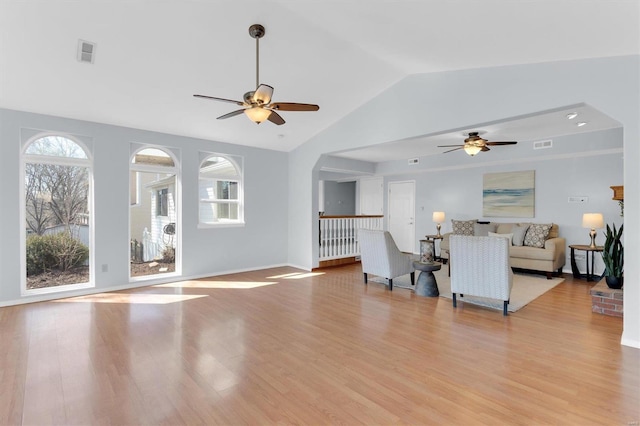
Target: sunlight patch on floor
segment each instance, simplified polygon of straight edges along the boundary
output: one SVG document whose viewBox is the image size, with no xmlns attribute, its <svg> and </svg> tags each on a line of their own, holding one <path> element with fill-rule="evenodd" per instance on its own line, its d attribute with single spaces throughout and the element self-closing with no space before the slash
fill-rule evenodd
<svg viewBox="0 0 640 426">
<path fill-rule="evenodd" d="M 198 280 L 196 281 L 184 281 L 155 285 L 154 287 L 186 288 L 196 288 L 219 289 L 250 289 L 270 285 L 279 284 L 276 281 L 272 282 L 236 281 L 225 281 L 203 280 Z"/>
<path fill-rule="evenodd" d="M 97 294 L 57 300 L 52 301 L 54 302 L 72 302 L 76 303 L 80 302 L 99 303 L 118 303 L 141 304 L 165 304 L 181 302 L 198 298 L 207 297 L 207 295 L 151 294 L 106 293 Z"/>
<path fill-rule="evenodd" d="M 267 277 L 267 279 L 299 279 L 317 276 L 326 274 L 323 272 L 309 272 L 307 273 L 292 273 L 274 276 Z"/>
</svg>

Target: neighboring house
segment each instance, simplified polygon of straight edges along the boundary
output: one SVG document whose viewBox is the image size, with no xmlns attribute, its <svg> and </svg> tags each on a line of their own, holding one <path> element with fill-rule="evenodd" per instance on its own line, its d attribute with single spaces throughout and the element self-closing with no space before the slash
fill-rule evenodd
<svg viewBox="0 0 640 426">
<path fill-rule="evenodd" d="M 145 246 L 145 253 L 144 260 L 147 261 L 162 256 L 163 250 L 167 247 L 175 247 L 175 243 L 174 239 L 175 235 L 176 212 L 175 199 L 175 176 L 170 176 L 146 184 L 144 187 L 150 191 L 150 212 L 150 227 L 147 234 L 143 236 L 143 243 Z"/>
<path fill-rule="evenodd" d="M 151 199 L 149 189 L 145 186 L 157 179 L 157 175 L 153 174 L 132 171 L 130 179 L 130 239 L 138 241 L 142 241 L 144 229 L 150 229 L 151 225 L 150 219 L 151 215 Z"/>
</svg>

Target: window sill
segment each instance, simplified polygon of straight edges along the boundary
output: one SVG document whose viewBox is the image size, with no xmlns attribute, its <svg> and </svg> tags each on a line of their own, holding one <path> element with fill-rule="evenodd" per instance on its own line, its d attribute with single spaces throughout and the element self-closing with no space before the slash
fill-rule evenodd
<svg viewBox="0 0 640 426">
<path fill-rule="evenodd" d="M 69 291 L 87 289 L 96 287 L 93 282 L 86 282 L 84 283 L 80 283 L 61 285 L 57 286 L 45 287 L 34 289 L 23 289 L 20 296 L 24 297 L 56 293 L 69 292 Z"/>
<path fill-rule="evenodd" d="M 218 222 L 216 223 L 199 223 L 197 226 L 198 229 L 225 228 L 238 227 L 243 227 L 245 226 L 245 222 Z"/>
</svg>

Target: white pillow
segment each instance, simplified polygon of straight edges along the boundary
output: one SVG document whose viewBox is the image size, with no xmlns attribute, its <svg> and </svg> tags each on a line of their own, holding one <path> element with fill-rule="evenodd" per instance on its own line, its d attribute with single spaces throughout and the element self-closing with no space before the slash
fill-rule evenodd
<svg viewBox="0 0 640 426">
<path fill-rule="evenodd" d="M 512 243 L 513 237 L 513 233 L 505 234 L 490 232 L 488 234 L 489 237 L 498 237 L 505 238 L 509 240 L 509 244 L 510 246 L 513 245 L 513 241 Z"/>
<path fill-rule="evenodd" d="M 520 224 L 512 226 L 512 230 L 513 234 L 512 243 L 515 246 L 523 246 L 525 236 L 527 231 L 530 226 L 530 224 Z"/>
</svg>

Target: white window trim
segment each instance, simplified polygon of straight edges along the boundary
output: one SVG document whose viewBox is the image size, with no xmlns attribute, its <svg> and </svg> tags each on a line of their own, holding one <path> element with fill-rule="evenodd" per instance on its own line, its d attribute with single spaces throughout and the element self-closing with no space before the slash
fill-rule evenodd
<svg viewBox="0 0 640 426">
<path fill-rule="evenodd" d="M 85 143 L 79 137 L 61 132 L 41 132 L 37 133 L 27 132 L 33 134 L 25 141 L 21 141 L 22 147 L 20 161 L 20 186 L 19 197 L 21 232 L 20 246 L 21 282 L 20 292 L 22 297 L 29 296 L 67 292 L 95 287 L 95 257 L 94 196 L 93 161 L 92 154 Z M 26 163 L 37 164 L 52 164 L 56 165 L 86 167 L 88 172 L 89 187 L 87 205 L 89 212 L 89 282 L 79 283 L 34 289 L 27 289 L 26 264 L 26 241 L 27 235 L 26 228 L 25 183 Z M 84 152 L 87 158 L 78 158 L 32 154 L 24 153 L 30 145 L 37 140 L 52 136 L 66 138 L 77 144 Z"/>
<path fill-rule="evenodd" d="M 234 227 L 245 227 L 244 202 L 244 162 L 242 157 L 225 154 L 210 152 L 200 152 L 200 164 L 198 170 L 198 187 L 201 180 L 212 181 L 210 180 L 223 181 L 230 181 L 237 182 L 238 186 L 238 196 L 237 200 L 232 200 L 204 198 L 198 197 L 198 222 L 197 229 L 223 228 Z M 200 203 L 223 204 L 237 204 L 239 218 L 235 220 L 225 219 L 221 219 L 215 222 L 202 222 L 200 216 Z M 200 173 L 200 169 L 204 163 L 211 157 L 222 157 L 231 163 L 237 171 L 237 175 L 227 176 L 219 176 L 214 179 L 201 177 Z"/>
<path fill-rule="evenodd" d="M 180 163 L 178 157 L 170 147 L 132 142 L 130 148 L 129 171 L 147 172 L 151 173 L 174 174 L 175 178 L 175 192 L 176 216 L 175 229 L 177 237 L 175 241 L 175 271 L 167 273 L 135 277 L 131 276 L 131 267 L 128 268 L 129 283 L 141 282 L 174 277 L 178 277 L 182 276 L 182 180 L 180 170 Z M 152 165 L 140 163 L 133 163 L 132 161 L 137 153 L 147 148 L 158 149 L 169 155 L 173 159 L 174 166 L 166 166 Z M 128 218 L 128 232 L 129 242 L 131 239 L 131 215 L 129 211 Z M 131 173 L 129 173 L 129 179 L 131 179 Z M 131 253 L 127 253 L 128 259 Z M 131 204 L 129 208 L 134 207 Z"/>
</svg>

